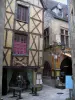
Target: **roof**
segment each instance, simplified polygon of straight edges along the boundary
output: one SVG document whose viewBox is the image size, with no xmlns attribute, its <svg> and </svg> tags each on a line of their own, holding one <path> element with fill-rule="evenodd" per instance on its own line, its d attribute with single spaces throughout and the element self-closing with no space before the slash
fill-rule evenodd
<svg viewBox="0 0 75 100">
<path fill-rule="evenodd" d="M 67 18 L 68 12 L 68 6 L 64 4 L 51 0 L 41 0 L 44 8 L 46 11 L 47 9 L 49 13 L 51 13 L 54 18 L 59 19 L 64 21 L 68 21 L 68 16 Z M 57 14 L 52 11 L 52 10 L 58 6 L 59 3 L 62 7 L 63 17 L 58 16 Z"/>
<path fill-rule="evenodd" d="M 44 8 L 43 1 L 44 0 L 40 0 L 41 3 Z"/>
</svg>

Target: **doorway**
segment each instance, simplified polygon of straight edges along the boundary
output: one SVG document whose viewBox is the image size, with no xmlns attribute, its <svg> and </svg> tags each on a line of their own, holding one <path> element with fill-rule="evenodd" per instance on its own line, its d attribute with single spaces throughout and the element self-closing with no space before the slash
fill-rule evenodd
<svg viewBox="0 0 75 100">
<path fill-rule="evenodd" d="M 28 89 L 28 87 L 30 84 L 27 73 L 27 71 L 28 70 L 24 69 L 18 68 L 20 69 L 13 69 L 13 71 L 11 79 L 9 83 L 9 86 L 18 86 L 18 80 L 17 79 L 19 75 L 22 77 L 22 86 L 24 89 Z"/>
<path fill-rule="evenodd" d="M 65 75 L 72 75 L 72 62 L 71 58 L 67 57 L 61 62 L 60 71 L 60 79 L 62 83 L 65 83 Z"/>
<path fill-rule="evenodd" d="M 45 77 L 50 76 L 51 76 L 51 67 L 48 61 L 45 61 L 44 66 L 43 72 L 43 76 L 47 76 Z"/>
<path fill-rule="evenodd" d="M 6 95 L 7 93 L 7 68 L 3 68 L 2 77 L 2 95 Z"/>
</svg>

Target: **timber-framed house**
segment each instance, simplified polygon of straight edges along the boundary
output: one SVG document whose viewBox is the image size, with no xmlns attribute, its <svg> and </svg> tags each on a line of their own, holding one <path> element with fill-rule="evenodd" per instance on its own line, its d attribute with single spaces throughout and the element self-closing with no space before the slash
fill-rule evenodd
<svg viewBox="0 0 75 100">
<path fill-rule="evenodd" d="M 33 84 L 35 85 L 37 80 L 41 82 L 41 83 L 38 84 L 42 84 L 42 77 L 38 80 L 37 79 L 37 74 L 40 73 L 43 66 L 43 8 L 41 4 L 40 0 L 5 0 L 6 2 L 6 6 L 5 4 L 6 9 L 5 18 L 5 22 L 4 39 L 4 45 L 3 56 L 4 54 L 3 61 L 3 72 L 2 85 L 3 83 L 2 90 L 3 90 L 2 92 L 5 96 L 9 90 L 9 86 L 15 84 L 16 84 L 16 79 L 17 75 L 21 74 L 25 80 L 28 80 L 30 85 Z M 40 85 L 39 85 L 40 87 L 42 86 Z"/>
</svg>

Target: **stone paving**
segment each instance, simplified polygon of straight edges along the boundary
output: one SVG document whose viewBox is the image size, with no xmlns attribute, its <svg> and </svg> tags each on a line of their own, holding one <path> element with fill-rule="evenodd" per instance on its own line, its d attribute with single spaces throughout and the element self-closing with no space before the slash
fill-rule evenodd
<svg viewBox="0 0 75 100">
<path fill-rule="evenodd" d="M 45 85 L 43 85 L 43 89 L 40 91 L 38 91 L 39 96 L 33 96 L 28 92 L 23 92 L 22 95 L 23 99 L 20 100 L 64 100 L 69 97 L 69 90 L 67 89 L 58 89 Z M 18 100 L 17 97 L 13 98 L 11 98 L 12 94 L 8 94 L 8 95 L 3 97 L 3 100 Z"/>
</svg>

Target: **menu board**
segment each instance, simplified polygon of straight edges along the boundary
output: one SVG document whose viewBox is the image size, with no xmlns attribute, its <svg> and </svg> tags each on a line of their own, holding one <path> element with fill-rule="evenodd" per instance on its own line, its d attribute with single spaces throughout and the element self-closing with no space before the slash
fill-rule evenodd
<svg viewBox="0 0 75 100">
<path fill-rule="evenodd" d="M 37 74 L 37 79 L 42 79 L 42 78 L 41 74 Z"/>
<path fill-rule="evenodd" d="M 42 79 L 39 80 L 38 78 L 36 81 L 36 84 L 42 84 Z"/>
</svg>

